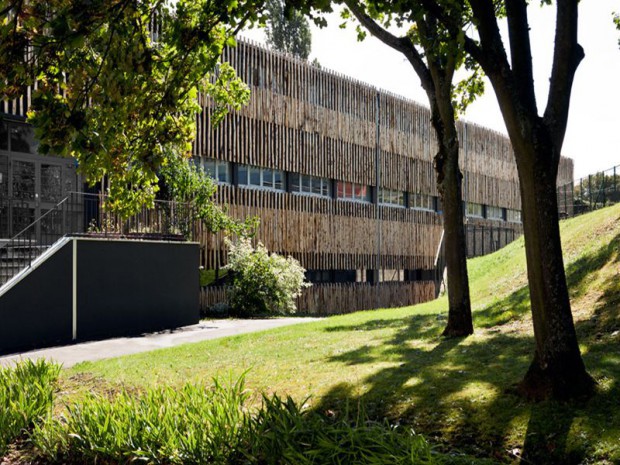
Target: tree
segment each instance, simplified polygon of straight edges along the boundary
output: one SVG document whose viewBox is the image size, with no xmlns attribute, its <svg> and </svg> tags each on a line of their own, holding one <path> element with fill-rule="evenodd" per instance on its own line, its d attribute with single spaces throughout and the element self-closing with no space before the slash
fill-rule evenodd
<svg viewBox="0 0 620 465">
<path fill-rule="evenodd" d="M 426 11 L 439 19 L 454 34 L 462 35 L 465 49 L 482 68 L 492 83 L 514 151 L 519 176 L 530 296 L 536 347 L 534 358 L 520 386 L 521 393 L 529 397 L 538 399 L 551 397 L 564 399 L 590 395 L 596 383 L 587 372 L 580 353 L 571 310 L 563 261 L 559 229 L 556 189 L 556 181 L 562 146 L 566 130 L 571 91 L 575 73 L 585 54 L 577 39 L 578 0 L 557 0 L 554 52 L 547 103 L 543 113 L 539 116 L 534 87 L 527 0 L 478 0 L 460 1 L 461 6 L 469 5 L 471 9 L 463 10 L 465 20 L 470 13 L 472 21 L 456 21 L 452 14 L 454 2 L 450 0 L 420 0 Z M 500 16 L 506 16 L 508 27 L 509 60 L 497 20 Z M 473 30 L 477 35 L 471 36 Z"/>
<path fill-rule="evenodd" d="M 438 189 L 443 203 L 444 238 L 448 280 L 447 284 L 449 305 L 448 322 L 443 334 L 450 337 L 466 336 L 473 333 L 473 329 L 466 258 L 466 238 L 463 222 L 462 181 L 463 177 L 459 167 L 459 146 L 455 106 L 462 110 L 483 90 L 479 70 L 474 63 L 465 61 L 466 55 L 463 48 L 462 35 L 451 36 L 445 26 L 433 15 L 426 13 L 413 2 L 388 3 L 377 1 L 341 0 L 364 28 L 387 45 L 402 53 L 407 59 L 420 79 L 429 101 L 431 112 L 431 121 L 437 137 L 439 150 L 434 159 Z M 455 71 L 463 65 L 473 73 L 456 87 L 452 85 Z M 388 30 L 389 25 L 395 22 L 401 26 L 408 23 L 409 29 L 404 36 L 397 36 Z M 452 102 L 456 94 L 462 95 L 459 103 Z M 453 16 L 461 15 L 460 10 L 455 8 Z M 358 35 L 363 37 L 365 32 L 358 28 Z M 349 13 L 345 10 L 343 17 L 348 20 Z"/>
<path fill-rule="evenodd" d="M 234 35 L 242 26 L 259 18 L 262 0 L 212 2 L 205 0 L 58 0 L 46 2 L 11 0 L 0 0 L 0 99 L 15 98 L 35 83 L 28 120 L 34 125 L 41 152 L 73 157 L 78 161 L 80 171 L 91 185 L 105 177 L 109 183 L 109 207 L 123 214 L 131 214 L 142 205 L 153 201 L 157 187 L 157 172 L 173 159 L 189 157 L 201 95 L 210 96 L 213 108 L 212 118 L 217 124 L 229 107 L 237 108 L 249 99 L 249 91 L 228 64 L 219 61 L 223 47 L 234 45 Z"/>
<path fill-rule="evenodd" d="M 311 32 L 308 20 L 302 13 L 293 8 L 287 8 L 282 0 L 267 0 L 266 8 L 268 20 L 266 30 L 267 42 L 270 47 L 281 52 L 287 53 L 307 61 L 311 51 Z"/>
<path fill-rule="evenodd" d="M 223 230 L 243 238 L 247 238 L 254 235 L 258 227 L 259 221 L 258 217 L 249 217 L 242 221 L 233 218 L 228 215 L 226 209 L 214 202 L 213 198 L 217 189 L 216 181 L 203 170 L 185 158 L 175 157 L 169 157 L 168 162 L 163 166 L 158 174 L 161 188 L 158 194 L 158 198 L 180 202 L 182 206 L 176 208 L 185 208 L 185 213 L 180 219 L 183 223 L 178 225 L 185 236 L 189 238 L 192 234 L 196 219 L 210 232 L 218 232 Z"/>
</svg>

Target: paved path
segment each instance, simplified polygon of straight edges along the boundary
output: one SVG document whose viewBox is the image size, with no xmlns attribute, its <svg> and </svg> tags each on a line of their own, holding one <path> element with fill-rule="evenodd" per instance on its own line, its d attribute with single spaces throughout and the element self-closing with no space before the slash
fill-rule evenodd
<svg viewBox="0 0 620 465">
<path fill-rule="evenodd" d="M 318 320 L 320 318 L 291 318 L 236 320 L 205 320 L 196 325 L 188 326 L 169 331 L 149 334 L 140 337 L 118 338 L 44 349 L 0 357 L 0 366 L 9 365 L 20 359 L 28 358 L 33 360 L 43 358 L 61 363 L 65 367 L 69 367 L 84 361 L 92 361 L 149 351 L 157 349 L 176 346 L 181 344 L 219 338 Z"/>
</svg>

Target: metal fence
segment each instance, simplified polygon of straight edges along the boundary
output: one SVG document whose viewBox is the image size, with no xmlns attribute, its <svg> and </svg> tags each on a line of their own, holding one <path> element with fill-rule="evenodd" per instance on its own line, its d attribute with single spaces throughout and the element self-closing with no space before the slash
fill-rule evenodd
<svg viewBox="0 0 620 465">
<path fill-rule="evenodd" d="M 479 225 L 466 225 L 467 258 L 470 258 L 485 255 L 496 251 L 520 237 L 522 233 L 519 229 L 515 228 L 498 227 Z"/>
<path fill-rule="evenodd" d="M 25 201 L 6 199 L 0 204 L 0 212 L 15 224 L 22 225 L 21 229 L 15 232 L 9 240 L 0 244 L 0 286 L 30 264 L 64 235 L 88 235 L 96 237 L 112 237 L 117 238 L 181 240 L 192 235 L 194 225 L 189 205 L 163 201 L 156 201 L 153 208 L 144 207 L 138 213 L 126 218 L 105 209 L 105 196 L 94 194 L 72 192 L 55 206 L 43 212 L 37 219 L 23 218 L 22 223 L 14 221 L 17 215 L 21 215 L 30 207 Z"/>
<path fill-rule="evenodd" d="M 561 218 L 570 217 L 591 211 L 620 202 L 620 164 L 609 169 L 586 176 L 571 183 L 558 187 L 557 191 L 559 212 Z"/>
</svg>

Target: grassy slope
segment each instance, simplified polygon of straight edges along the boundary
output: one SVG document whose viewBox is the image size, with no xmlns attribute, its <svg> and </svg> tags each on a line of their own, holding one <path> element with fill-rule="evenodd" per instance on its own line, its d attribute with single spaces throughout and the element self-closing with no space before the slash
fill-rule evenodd
<svg viewBox="0 0 620 465">
<path fill-rule="evenodd" d="M 415 429 L 445 445 L 507 462 L 522 454 L 532 463 L 592 463 L 620 463 L 620 314 L 620 205 L 563 222 L 562 233 L 574 314 L 586 365 L 599 383 L 599 394 L 584 404 L 526 403 L 513 394 L 511 388 L 526 371 L 533 349 L 527 290 L 523 240 L 515 242 L 501 251 L 469 262 L 476 331 L 475 336 L 459 340 L 444 340 L 438 337 L 445 322 L 446 298 L 413 307 L 356 313 L 297 326 L 189 345 L 94 363 L 85 363 L 65 372 L 65 386 L 69 394 L 103 384 L 113 388 L 118 382 L 135 386 L 208 380 L 214 376 L 237 376 L 246 370 L 249 388 L 289 394 L 299 399 L 312 396 L 308 403 L 319 410 L 337 409 L 345 402 L 363 400 L 372 416 L 385 416 L 412 424 Z"/>
</svg>

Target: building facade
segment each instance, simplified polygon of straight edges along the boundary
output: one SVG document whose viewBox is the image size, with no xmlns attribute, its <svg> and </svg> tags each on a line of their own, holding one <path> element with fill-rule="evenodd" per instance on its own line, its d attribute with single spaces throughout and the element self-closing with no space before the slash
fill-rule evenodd
<svg viewBox="0 0 620 465">
<path fill-rule="evenodd" d="M 295 257 L 308 271 L 307 278 L 315 284 L 298 301 L 301 311 L 313 313 L 345 312 L 357 309 L 412 304 L 435 297 L 442 239 L 442 217 L 432 161 L 437 148 L 428 108 L 353 79 L 241 40 L 236 48 L 226 50 L 224 60 L 229 62 L 252 90 L 251 102 L 239 111 L 231 112 L 217 128 L 211 128 L 209 101 L 202 99 L 203 111 L 198 115 L 194 161 L 218 180 L 217 200 L 235 217 L 259 216 L 260 226 L 256 237 L 271 251 Z M 21 99 L 0 104 L 0 238 L 9 238 L 80 186 L 74 161 L 38 155 L 31 129 L 24 122 L 31 92 L 27 92 Z M 467 239 L 494 249 L 521 234 L 519 185 L 510 142 L 505 136 L 470 123 L 458 122 L 467 224 L 481 228 Z M 200 236 L 202 266 L 218 276 L 227 259 L 222 234 Z M 202 289 L 202 305 L 206 307 L 223 299 L 223 289 L 215 285 Z M 562 158 L 558 185 L 572 181 L 572 160 Z"/>
<path fill-rule="evenodd" d="M 437 259 L 442 237 L 441 205 L 436 187 L 433 160 L 437 146 L 428 108 L 350 78 L 243 41 L 236 48 L 227 50 L 224 59 L 229 61 L 252 90 L 251 102 L 239 111 L 230 113 L 218 127 L 211 129 L 208 102 L 203 102 L 194 152 L 197 162 L 219 181 L 218 199 L 235 217 L 258 216 L 262 220 L 257 237 L 272 251 L 297 258 L 308 271 L 308 277 L 314 284 L 298 302 L 303 311 L 330 312 L 414 303 L 435 297 Z M 516 167 L 509 139 L 500 134 L 470 123 L 458 122 L 469 245 L 480 253 L 505 245 L 521 233 L 520 198 Z M 222 235 L 205 235 L 202 261 L 205 268 L 218 270 L 225 263 L 226 255 Z M 558 183 L 562 185 L 572 180 L 572 159 L 562 159 Z M 220 289 L 205 290 L 205 307 L 224 297 Z"/>
</svg>

